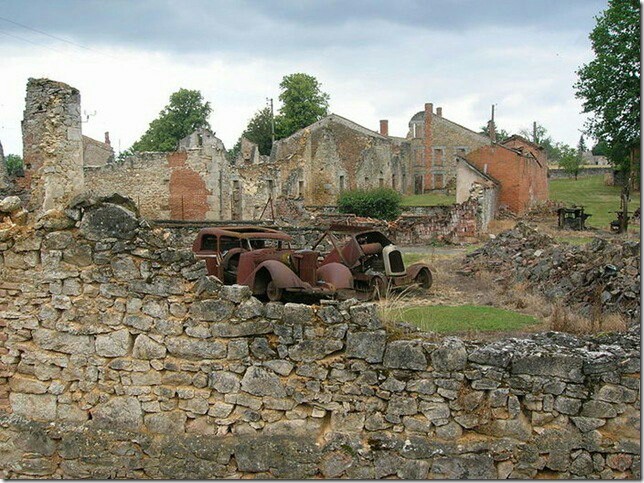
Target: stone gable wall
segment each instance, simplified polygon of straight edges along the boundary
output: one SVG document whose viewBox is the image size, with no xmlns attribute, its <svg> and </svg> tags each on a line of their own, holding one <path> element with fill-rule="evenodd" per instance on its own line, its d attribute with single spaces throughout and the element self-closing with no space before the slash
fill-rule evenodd
<svg viewBox="0 0 644 483">
<path fill-rule="evenodd" d="M 583 339 L 555 332 L 493 342 L 472 342 L 417 333 L 402 326 L 393 328 L 380 319 L 373 304 L 327 302 L 317 305 L 261 303 L 243 286 L 221 286 L 187 250 L 171 247 L 172 237 L 163 229 L 151 229 L 123 205 L 86 199 L 66 212 L 77 223 L 69 229 L 47 230 L 8 221 L 0 233 L 1 263 L 0 412 L 0 469 L 3 477 L 134 478 L 280 477 L 429 478 L 639 477 L 639 401 L 640 341 L 638 332 Z"/>
</svg>

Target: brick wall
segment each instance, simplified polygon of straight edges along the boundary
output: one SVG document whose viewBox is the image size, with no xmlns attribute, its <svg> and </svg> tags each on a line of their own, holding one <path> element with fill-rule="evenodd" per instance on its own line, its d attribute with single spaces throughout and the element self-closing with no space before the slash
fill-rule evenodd
<svg viewBox="0 0 644 483">
<path fill-rule="evenodd" d="M 467 155 L 467 159 L 480 170 L 487 173 L 500 182 L 499 199 L 499 205 L 505 205 L 515 213 L 522 213 L 529 209 L 535 202 L 548 200 L 547 181 L 547 165 L 541 166 L 532 158 L 518 153 L 500 145 L 490 145 L 479 148 Z"/>
</svg>

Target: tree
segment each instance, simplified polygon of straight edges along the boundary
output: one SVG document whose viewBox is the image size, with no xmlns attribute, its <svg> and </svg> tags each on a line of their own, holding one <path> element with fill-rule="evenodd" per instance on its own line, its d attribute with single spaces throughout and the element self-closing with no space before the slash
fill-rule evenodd
<svg viewBox="0 0 644 483">
<path fill-rule="evenodd" d="M 561 158 L 560 143 L 556 143 L 549 134 L 546 128 L 542 125 L 537 123 L 536 128 L 524 128 L 519 131 L 519 134 L 523 137 L 543 147 L 549 160 L 558 164 Z"/>
<path fill-rule="evenodd" d="M 270 155 L 272 143 L 271 111 L 270 107 L 265 107 L 265 108 L 258 110 L 253 117 L 252 117 L 242 135 L 252 142 L 257 144 L 260 154 L 265 155 Z"/>
<path fill-rule="evenodd" d="M 12 154 L 8 154 L 5 158 L 5 163 L 7 170 L 7 174 L 14 176 L 20 176 L 24 175 L 24 166 L 22 157 L 20 155 Z"/>
<path fill-rule="evenodd" d="M 151 122 L 148 129 L 139 140 L 132 145 L 131 150 L 136 151 L 172 151 L 176 149 L 179 141 L 199 128 L 211 129 L 207 119 L 212 110 L 209 102 L 205 102 L 199 90 L 181 89 L 171 95 L 169 103 L 159 114 L 158 118 Z"/>
<path fill-rule="evenodd" d="M 591 150 L 591 153 L 596 156 L 607 156 L 609 148 L 606 142 L 604 141 L 598 141 L 593 147 Z"/>
<path fill-rule="evenodd" d="M 275 120 L 276 137 L 280 139 L 288 136 L 328 115 L 329 101 L 329 95 L 321 90 L 321 85 L 314 76 L 302 73 L 296 73 L 283 77 L 280 86 L 281 92 L 278 99 L 283 103 Z"/>
<path fill-rule="evenodd" d="M 582 165 L 582 158 L 579 150 L 577 150 L 569 146 L 564 144 L 560 144 L 558 148 L 560 153 L 559 166 L 563 168 L 566 172 L 574 176 L 576 181 Z"/>
<path fill-rule="evenodd" d="M 630 167 L 628 157 L 619 158 L 640 144 L 640 70 L 641 66 L 640 29 L 640 4 L 638 0 L 609 0 L 607 9 L 596 18 L 596 25 L 589 37 L 596 57 L 577 71 L 578 79 L 574 86 L 577 98 L 583 100 L 583 112 L 593 114 L 586 126 L 586 132 L 609 146 L 607 153 L 610 160 L 617 166 L 628 171 Z"/>
<path fill-rule="evenodd" d="M 502 142 L 508 138 L 510 137 L 510 136 L 509 132 L 501 128 L 497 128 L 495 129 L 496 137 L 496 141 L 498 142 Z M 488 125 L 487 125 L 480 127 L 480 134 L 482 134 L 488 137 L 489 137 L 489 132 Z"/>
<path fill-rule="evenodd" d="M 587 149 L 583 135 L 580 138 L 577 148 L 577 150 L 581 157 L 587 150 Z"/>
</svg>

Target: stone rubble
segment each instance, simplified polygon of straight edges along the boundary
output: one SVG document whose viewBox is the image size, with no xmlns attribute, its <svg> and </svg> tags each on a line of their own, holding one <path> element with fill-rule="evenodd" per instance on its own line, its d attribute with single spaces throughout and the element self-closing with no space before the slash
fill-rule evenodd
<svg viewBox="0 0 644 483">
<path fill-rule="evenodd" d="M 640 323 L 640 243 L 636 242 L 596 237 L 585 246 L 559 244 L 551 236 L 539 232 L 520 221 L 515 227 L 500 234 L 467 256 L 463 266 L 463 272 L 469 274 L 483 269 L 520 283 L 525 283 L 531 288 L 554 302 L 578 308 L 583 316 L 592 317 L 600 307 L 602 314 L 619 313 L 632 323 Z"/>
</svg>

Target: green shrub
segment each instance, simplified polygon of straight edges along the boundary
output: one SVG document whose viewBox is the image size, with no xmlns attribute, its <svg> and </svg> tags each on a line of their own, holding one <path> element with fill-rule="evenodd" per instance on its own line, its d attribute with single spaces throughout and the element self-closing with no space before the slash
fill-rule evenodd
<svg viewBox="0 0 644 483">
<path fill-rule="evenodd" d="M 379 219 L 392 220 L 398 217 L 402 211 L 401 207 L 402 197 L 397 191 L 387 188 L 378 188 L 370 190 L 352 190 L 343 192 L 338 199 L 338 206 L 341 213 L 350 213 L 359 216 L 370 217 Z"/>
</svg>

